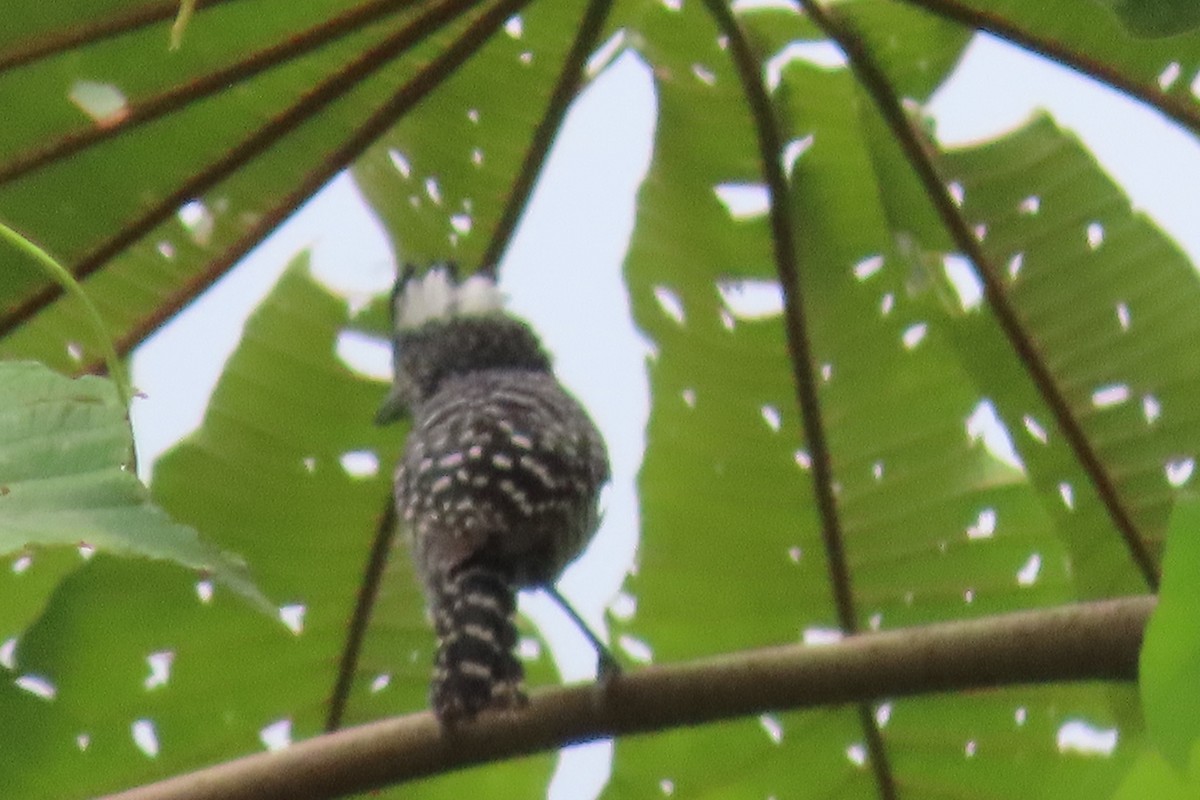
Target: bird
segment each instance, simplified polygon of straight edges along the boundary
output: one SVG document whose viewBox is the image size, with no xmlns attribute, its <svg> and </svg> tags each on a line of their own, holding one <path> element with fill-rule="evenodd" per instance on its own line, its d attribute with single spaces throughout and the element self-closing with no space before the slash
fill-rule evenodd
<svg viewBox="0 0 1200 800">
<path fill-rule="evenodd" d="M 454 264 L 436 264 L 422 271 L 409 264 L 400 273 L 391 298 L 394 380 L 376 421 L 382 424 L 407 416 L 411 423 L 393 478 L 396 516 L 410 548 L 437 639 L 429 705 L 440 722 L 451 727 L 486 710 L 519 708 L 526 704 L 523 668 L 515 653 L 517 638 L 514 616 L 518 589 L 541 588 L 559 603 L 597 649 L 602 677 L 619 673 L 617 661 L 554 587 L 556 580 L 592 539 L 600 522 L 599 494 L 611 476 L 605 440 L 588 413 L 554 376 L 551 359 L 538 336 L 526 322 L 506 311 L 503 295 L 492 276 L 481 271 L 461 279 Z"/>
</svg>

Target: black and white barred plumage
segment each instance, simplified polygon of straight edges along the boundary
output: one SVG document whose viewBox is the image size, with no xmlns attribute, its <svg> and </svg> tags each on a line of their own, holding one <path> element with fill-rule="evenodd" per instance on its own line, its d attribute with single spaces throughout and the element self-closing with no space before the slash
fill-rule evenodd
<svg viewBox="0 0 1200 800">
<path fill-rule="evenodd" d="M 416 568 L 423 584 L 439 641 L 430 700 L 437 716 L 447 723 L 470 717 L 485 708 L 521 705 L 523 669 L 515 656 L 515 589 L 551 585 L 590 540 L 598 524 L 597 497 L 609 474 L 605 445 L 592 420 L 552 375 L 549 357 L 528 325 L 502 311 L 495 284 L 480 275 L 459 283 L 449 271 L 436 269 L 419 278 L 409 270 L 398 285 L 395 300 L 395 381 L 391 403 L 409 411 L 413 423 L 394 479 L 397 514 L 410 537 Z"/>
</svg>

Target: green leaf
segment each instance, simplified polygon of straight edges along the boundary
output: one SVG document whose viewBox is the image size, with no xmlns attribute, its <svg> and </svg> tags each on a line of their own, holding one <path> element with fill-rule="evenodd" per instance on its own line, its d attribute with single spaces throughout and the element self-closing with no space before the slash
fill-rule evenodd
<svg viewBox="0 0 1200 800">
<path fill-rule="evenodd" d="M 274 609 L 251 580 L 244 564 L 200 540 L 192 528 L 175 523 L 150 502 L 148 493 L 139 480 L 124 467 L 133 446 L 123 406 L 111 381 L 93 377 L 71 380 L 35 363 L 5 362 L 0 365 L 0 555 L 66 547 L 170 561 L 214 578 L 272 614 Z"/>
<path fill-rule="evenodd" d="M 1125 27 L 1136 35 L 1146 37 L 1162 37 L 1173 36 L 1193 30 L 1200 25 L 1200 6 L 1190 0 L 1095 0 L 1100 4 L 1112 9 L 1121 20 Z"/>
<path fill-rule="evenodd" d="M 1195 579 L 1200 570 L 1200 503 L 1193 499 L 1177 505 L 1171 520 L 1164 563 L 1164 574 L 1159 603 L 1148 626 L 1140 664 L 1140 690 L 1149 731 L 1159 750 L 1181 774 L 1186 773 L 1190 756 L 1200 736 L 1200 698 L 1195 690 L 1195 677 L 1200 671 L 1200 584 Z"/>
</svg>

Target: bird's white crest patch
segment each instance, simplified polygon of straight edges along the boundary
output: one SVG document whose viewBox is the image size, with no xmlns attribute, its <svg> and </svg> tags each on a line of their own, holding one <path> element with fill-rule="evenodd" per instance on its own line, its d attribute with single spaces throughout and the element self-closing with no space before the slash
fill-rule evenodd
<svg viewBox="0 0 1200 800">
<path fill-rule="evenodd" d="M 398 329 L 415 329 L 431 321 L 458 316 L 479 315 L 502 310 L 505 298 L 493 279 L 483 275 L 474 275 L 458 284 L 448 269 L 440 267 L 430 270 L 423 276 L 409 280 L 395 300 L 395 317 Z"/>
</svg>

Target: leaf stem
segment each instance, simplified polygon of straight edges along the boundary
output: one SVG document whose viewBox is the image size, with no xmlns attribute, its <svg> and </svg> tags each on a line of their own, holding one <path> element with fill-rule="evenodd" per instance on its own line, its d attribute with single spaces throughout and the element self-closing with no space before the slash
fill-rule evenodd
<svg viewBox="0 0 1200 800">
<path fill-rule="evenodd" d="M 442 729 L 427 711 L 350 728 L 297 743 L 281 751 L 256 754 L 112 795 L 109 800 L 320 800 L 351 795 L 459 769 L 610 737 L 662 731 L 781 710 L 858 704 L 917 695 L 1058 682 L 1134 681 L 1145 625 L 1156 601 L 1153 596 L 1141 596 L 851 636 L 837 643 L 816 647 L 796 644 L 728 654 L 699 661 L 643 668 L 606 682 L 537 692 L 521 712 L 488 714 L 451 732 Z"/>
<path fill-rule="evenodd" d="M 109 375 L 115 384 L 118 396 L 129 417 L 133 391 L 123 363 L 119 358 L 102 316 L 81 285 L 72 274 L 45 250 L 18 232 L 0 222 L 0 237 L 33 259 L 38 266 L 68 294 L 77 299 L 94 330 L 97 345 L 100 349 Z"/>
</svg>

